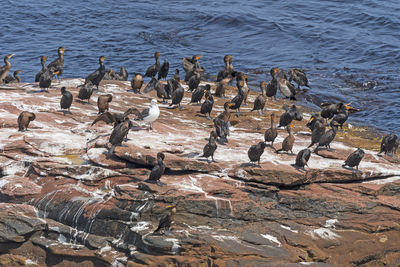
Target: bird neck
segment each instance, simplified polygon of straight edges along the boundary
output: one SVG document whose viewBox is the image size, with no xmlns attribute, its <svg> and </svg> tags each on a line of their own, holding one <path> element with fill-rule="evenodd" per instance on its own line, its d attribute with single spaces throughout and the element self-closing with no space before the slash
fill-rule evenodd
<svg viewBox="0 0 400 267">
<path fill-rule="evenodd" d="M 58 53 L 60 61 L 63 63 L 64 61 L 64 57 L 63 53 L 58 52 L 60 53 Z"/>
<path fill-rule="evenodd" d="M 274 129 L 275 128 L 274 121 L 274 117 L 271 116 L 271 120 L 270 118 L 271 124 L 271 129 Z"/>
<path fill-rule="evenodd" d="M 4 62 L 7 67 L 11 67 L 11 62 L 10 64 L 9 59 L 10 58 L 6 57 L 4 58 Z"/>
<path fill-rule="evenodd" d="M 262 97 L 263 95 L 265 98 L 266 95 L 265 88 L 263 85 L 261 88 Z"/>
</svg>

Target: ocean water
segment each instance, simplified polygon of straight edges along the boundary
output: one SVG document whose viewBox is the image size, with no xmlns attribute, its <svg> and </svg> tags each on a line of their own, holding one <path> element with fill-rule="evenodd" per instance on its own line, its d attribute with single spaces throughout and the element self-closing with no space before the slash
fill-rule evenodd
<svg viewBox="0 0 400 267">
<path fill-rule="evenodd" d="M 47 55 L 50 63 L 57 55 L 57 47 L 62 46 L 66 47 L 63 77 L 84 77 L 98 67 L 98 56 L 107 55 L 106 67 L 118 70 L 120 66 L 125 66 L 129 73 L 144 73 L 147 67 L 154 62 L 153 55 L 156 50 L 161 52 L 160 61 L 169 60 L 171 73 L 176 67 L 182 70 L 181 63 L 183 57 L 198 54 L 202 56 L 200 62 L 210 74 L 216 74 L 223 66 L 223 56 L 230 53 L 233 57 L 235 69 L 249 72 L 249 85 L 256 90 L 260 81 L 265 79 L 271 67 L 283 68 L 298 67 L 306 70 L 312 89 L 299 97 L 299 103 L 318 109 L 319 103 L 334 101 L 350 102 L 363 111 L 351 115 L 350 121 L 375 127 L 387 132 L 400 130 L 400 74 L 400 2 L 393 0 L 335 1 L 297 0 L 275 1 L 158 1 L 93 1 L 66 1 L 50 0 L 32 1 L 22 0 L 18 1 L 4 0 L 1 9 L 0 58 L 9 53 L 15 53 L 12 70 L 22 69 L 22 82 L 32 82 L 36 73 L 40 70 L 40 55 Z"/>
</svg>

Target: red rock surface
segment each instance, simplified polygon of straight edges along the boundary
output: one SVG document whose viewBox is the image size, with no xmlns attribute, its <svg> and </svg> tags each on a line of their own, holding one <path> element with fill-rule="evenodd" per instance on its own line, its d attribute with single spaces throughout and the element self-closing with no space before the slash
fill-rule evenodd
<svg viewBox="0 0 400 267">
<path fill-rule="evenodd" d="M 350 145 L 353 136 L 340 133 L 332 145 L 333 152 L 320 150 L 318 155 L 313 153 L 305 171 L 293 167 L 295 155 L 277 154 L 268 146 L 261 158 L 260 168 L 249 163 L 247 152 L 249 147 L 263 140 L 264 129 L 269 126 L 269 113 L 280 115 L 283 101 L 267 102 L 267 111 L 263 116 L 251 111 L 251 106 L 242 108 L 243 113 L 239 118 L 232 114 L 229 141 L 226 145 L 218 144 L 213 164 L 199 157 L 213 127 L 212 122 L 199 114 L 199 105 L 188 105 L 190 94 L 185 92 L 182 110 L 167 108 L 168 104 L 160 104 L 161 113 L 151 132 L 146 130 L 143 123 L 136 121 L 128 136 L 128 140 L 115 149 L 115 155 L 107 159 L 108 139 L 113 127 L 102 122 L 91 127 L 92 122 L 97 116 L 96 99 L 102 93 L 94 92 L 89 105 L 74 99 L 70 114 L 63 115 L 59 106 L 61 86 L 65 86 L 76 97 L 81 79 L 56 80 L 49 93 L 40 92 L 36 84 L 20 84 L 14 88 L 0 88 L 0 98 L 8 100 L 0 102 L 0 251 L 0 264 L 21 265 L 25 264 L 71 266 L 78 263 L 83 266 L 169 266 L 173 265 L 210 266 L 301 266 L 306 263 L 315 266 L 395 266 L 400 264 L 400 197 L 400 169 L 397 158 L 379 157 L 369 147 L 376 147 L 376 140 L 361 139 L 357 136 L 357 148 L 361 142 L 367 154 L 360 165 L 361 174 L 342 168 L 343 161 L 355 148 Z M 139 95 L 128 92 L 130 82 L 103 81 L 100 89 L 113 95 L 110 112 L 123 112 L 130 107 L 145 109 L 155 94 Z M 177 212 L 171 231 L 166 234 L 152 234 L 169 204 L 176 204 Z M 156 161 L 156 152 L 164 152 L 167 170 L 158 184 L 145 182 Z M 306 121 L 296 122 L 294 154 L 310 144 L 309 130 L 304 127 Z M 34 112 L 37 116 L 26 132 L 17 132 L 17 116 L 24 110 Z M 224 100 L 217 97 L 212 113 L 213 118 L 222 111 Z M 280 128 L 275 147 L 279 148 L 287 133 Z M 251 92 L 249 99 L 250 106 L 257 95 Z M 303 108 L 305 119 L 310 117 Z M 346 136 L 346 144 L 339 142 Z"/>
</svg>

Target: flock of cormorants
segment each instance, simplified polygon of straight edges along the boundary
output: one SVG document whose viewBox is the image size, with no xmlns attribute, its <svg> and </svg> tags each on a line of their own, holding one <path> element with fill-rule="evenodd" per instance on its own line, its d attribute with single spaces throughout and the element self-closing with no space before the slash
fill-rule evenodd
<svg viewBox="0 0 400 267">
<path fill-rule="evenodd" d="M 224 57 L 225 68 L 218 72 L 216 80 L 217 84 L 214 94 L 212 94 L 210 84 L 200 85 L 200 82 L 208 79 L 205 70 L 199 63 L 200 56 L 196 55 L 182 59 L 182 66 L 185 72 L 184 81 L 192 95 L 190 103 L 201 103 L 200 112 L 211 120 L 211 113 L 214 102 L 213 96 L 217 97 L 226 98 L 225 94 L 228 84 L 236 80 L 237 95 L 224 103 L 224 111 L 213 119 L 215 129 L 211 131 L 208 143 L 204 147 L 201 157 L 210 158 L 214 162 L 214 153 L 217 148 L 217 142 L 224 145 L 228 140 L 231 114 L 230 110 L 236 110 L 236 116 L 241 116 L 240 107 L 247 104 L 247 98 L 249 91 L 247 84 L 248 78 L 244 72 L 234 71 L 232 56 L 228 55 Z M 310 148 L 316 144 L 315 153 L 322 147 L 326 147 L 330 151 L 330 144 L 335 138 L 338 127 L 342 128 L 353 108 L 349 104 L 339 103 L 323 103 L 321 112 L 313 114 L 307 126 L 311 131 L 311 143 L 308 147 L 298 152 L 294 166 L 304 170 L 312 153 Z M 135 120 L 143 120 L 149 123 L 149 129 L 151 129 L 151 122 L 156 121 L 160 113 L 156 100 L 152 99 L 150 108 L 140 111 L 135 108 L 130 108 L 122 114 L 108 112 L 109 104 L 112 100 L 112 94 L 98 96 L 97 103 L 100 115 L 93 121 L 92 125 L 101 120 L 107 123 L 114 123 L 114 127 L 109 139 L 111 146 L 108 156 L 112 155 L 116 146 L 121 145 L 127 136 L 132 124 L 128 116 L 135 115 Z M 306 74 L 303 70 L 295 68 L 290 69 L 287 73 L 283 70 L 273 67 L 269 72 L 271 79 L 268 83 L 264 81 L 260 82 L 260 88 L 261 94 L 255 99 L 252 111 L 257 111 L 263 115 L 267 98 L 276 99 L 278 89 L 283 97 L 294 102 L 303 85 L 310 88 Z M 150 81 L 143 90 L 144 94 L 156 89 L 158 98 L 165 103 L 167 99 L 172 99 L 168 108 L 175 108 L 182 109 L 180 105 L 184 95 L 184 91 L 178 68 L 168 81 L 169 63 L 165 60 L 161 66 L 159 59 L 160 53 L 154 52 L 155 63 L 147 68 L 144 77 L 150 77 Z M 272 112 L 270 127 L 265 130 L 264 140 L 249 148 L 248 155 L 250 162 L 257 162 L 260 166 L 260 159 L 268 143 L 277 153 L 282 152 L 293 153 L 294 138 L 292 120 L 302 121 L 303 116 L 295 104 L 290 105 L 283 105 L 284 112 L 280 117 L 278 127 L 286 127 L 288 134 L 285 138 L 280 149 L 274 149 L 274 141 L 278 134 L 274 121 L 275 116 Z M 112 69 L 106 70 L 105 65 L 106 56 L 99 56 L 99 68 L 86 77 L 84 84 L 79 85 L 78 99 L 89 102 L 94 90 L 99 90 L 99 85 L 102 80 L 128 80 L 128 72 L 123 66 L 117 74 Z M 48 92 L 54 75 L 61 76 L 63 71 L 65 47 L 58 47 L 58 58 L 46 66 L 47 56 L 40 56 L 42 68 L 36 76 L 35 80 L 43 90 Z M 19 74 L 21 70 L 15 71 L 13 77 L 9 74 L 11 67 L 10 59 L 15 55 L 11 54 L 4 57 L 5 65 L 0 68 L 0 83 L 7 83 L 20 82 Z M 399 140 L 395 134 L 391 133 L 382 139 L 380 153 L 394 154 L 399 145 Z M 151 171 L 148 182 L 158 182 L 165 170 L 163 162 L 164 153 L 157 153 L 157 163 Z M 349 155 L 343 165 L 357 168 L 365 153 L 359 148 Z M 35 119 L 35 113 L 24 111 L 18 117 L 19 131 L 27 130 L 30 121 Z M 68 113 L 73 99 L 72 94 L 62 87 L 60 107 Z M 131 85 L 133 93 L 142 94 L 143 76 L 136 72 L 131 81 Z M 163 218 L 156 232 L 163 228 L 169 229 L 171 219 L 177 210 L 172 206 L 169 217 Z M 163 84 L 162 79 L 167 80 Z M 332 129 L 326 130 L 327 126 Z M 204 96 L 205 100 L 201 102 Z"/>
</svg>

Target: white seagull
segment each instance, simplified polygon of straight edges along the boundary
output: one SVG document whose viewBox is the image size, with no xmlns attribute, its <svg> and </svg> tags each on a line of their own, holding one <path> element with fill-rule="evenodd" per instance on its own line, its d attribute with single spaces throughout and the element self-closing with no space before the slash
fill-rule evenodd
<svg viewBox="0 0 400 267">
<path fill-rule="evenodd" d="M 152 129 L 151 124 L 151 122 L 153 122 L 159 118 L 160 112 L 159 108 L 157 104 L 157 100 L 156 99 L 152 99 L 150 108 L 147 108 L 142 111 L 140 117 L 137 119 L 142 120 L 148 122 L 149 122 L 149 129 Z"/>
</svg>

